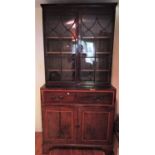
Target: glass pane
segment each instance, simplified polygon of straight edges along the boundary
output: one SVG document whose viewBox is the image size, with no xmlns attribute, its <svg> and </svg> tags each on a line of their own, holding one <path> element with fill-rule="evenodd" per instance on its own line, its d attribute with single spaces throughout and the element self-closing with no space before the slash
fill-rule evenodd
<svg viewBox="0 0 155 155">
<path fill-rule="evenodd" d="M 65 30 L 65 35 L 68 36 L 68 35 L 75 39 L 77 38 L 76 30 L 77 28 L 77 20 L 76 16 L 62 16 L 61 19 L 62 17 L 63 26 L 65 27 L 66 31 Z"/>
<path fill-rule="evenodd" d="M 51 15 L 49 14 L 45 19 L 45 29 L 46 35 L 51 36 L 58 36 L 59 33 L 58 33 L 56 29 L 60 22 L 58 15 L 57 17 L 52 14 Z"/>
<path fill-rule="evenodd" d="M 81 45 L 82 49 L 80 52 L 81 54 L 82 52 L 82 57 L 95 57 L 95 45 L 94 41 L 88 40 L 89 39 L 85 40 L 81 40 L 79 44 L 80 47 Z"/>
<path fill-rule="evenodd" d="M 95 48 L 96 52 L 107 52 L 111 51 L 111 40 L 109 39 L 99 39 L 95 41 Z"/>
<path fill-rule="evenodd" d="M 75 72 L 69 71 L 63 71 L 62 74 L 62 81 L 71 81 L 75 80 Z"/>
<path fill-rule="evenodd" d="M 56 37 L 71 37 L 75 38 L 77 37 L 76 34 L 76 26 L 77 28 L 76 19 L 76 15 L 72 15 L 56 14 L 52 14 L 48 16 L 45 20 L 46 25 L 45 30 L 47 36 Z"/>
<path fill-rule="evenodd" d="M 62 70 L 65 69 L 75 69 L 75 55 L 70 55 L 66 54 L 68 55 L 63 55 L 62 64 Z"/>
<path fill-rule="evenodd" d="M 80 74 L 80 80 L 83 81 L 94 81 L 94 71 L 82 71 Z"/>
<path fill-rule="evenodd" d="M 109 82 L 110 78 L 109 80 L 109 73 L 107 72 L 96 71 L 95 76 L 95 81 L 98 82 L 104 82 L 102 83 L 106 82 L 104 83 Z"/>
<path fill-rule="evenodd" d="M 76 45 L 76 43 L 74 41 L 70 40 L 63 40 L 62 45 L 62 52 L 73 53 L 75 53 Z"/>
<path fill-rule="evenodd" d="M 81 69 L 94 69 L 95 62 L 95 58 L 81 58 Z"/>
<path fill-rule="evenodd" d="M 61 51 L 62 41 L 53 39 L 48 39 L 47 42 L 47 52 L 60 52 Z"/>
<path fill-rule="evenodd" d="M 50 55 L 50 57 L 48 54 L 47 61 L 47 68 L 50 69 L 61 69 L 61 56 L 54 55 Z"/>
<path fill-rule="evenodd" d="M 48 80 L 51 81 L 61 81 L 61 72 L 59 71 L 50 71 L 52 72 L 48 72 Z"/>
<path fill-rule="evenodd" d="M 108 55 L 103 55 L 101 56 L 96 58 L 96 69 L 108 69 L 106 70 L 110 69 L 110 63 L 109 62 L 110 60 Z"/>
<path fill-rule="evenodd" d="M 102 36 L 109 35 L 112 31 L 112 15 L 103 15 L 100 14 L 96 15 L 83 15 L 81 18 L 81 30 L 82 36 Z"/>
</svg>

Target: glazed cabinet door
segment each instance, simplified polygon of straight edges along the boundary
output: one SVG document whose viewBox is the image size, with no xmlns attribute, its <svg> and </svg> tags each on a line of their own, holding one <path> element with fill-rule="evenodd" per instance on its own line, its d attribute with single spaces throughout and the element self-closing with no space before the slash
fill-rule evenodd
<svg viewBox="0 0 155 155">
<path fill-rule="evenodd" d="M 79 4 L 74 5 L 65 4 L 57 6 L 53 5 L 48 6 L 43 4 L 43 16 L 44 38 L 45 73 L 46 81 L 47 86 L 82 86 L 86 87 L 101 86 L 109 86 L 111 81 L 112 56 L 113 46 L 114 29 L 115 15 L 115 5 L 85 5 Z"/>
<path fill-rule="evenodd" d="M 83 144 L 96 144 L 94 145 L 110 144 L 112 141 L 112 137 L 113 119 L 114 113 L 112 109 L 101 107 L 92 107 L 88 106 L 90 107 L 81 107 L 79 110 L 80 129 L 79 134 L 80 132 L 80 136 L 79 142 Z"/>
<path fill-rule="evenodd" d="M 76 119 L 76 112 L 73 107 L 51 106 L 46 106 L 48 107 L 44 107 L 43 112 L 43 119 L 44 140 L 51 143 L 58 144 L 75 143 L 75 136 L 76 134 L 74 128 L 74 123 Z"/>
</svg>

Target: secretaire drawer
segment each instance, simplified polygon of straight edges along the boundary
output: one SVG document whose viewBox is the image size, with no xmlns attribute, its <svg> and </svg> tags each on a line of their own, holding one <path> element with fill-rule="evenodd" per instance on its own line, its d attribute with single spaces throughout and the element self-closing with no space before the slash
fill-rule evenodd
<svg viewBox="0 0 155 155">
<path fill-rule="evenodd" d="M 77 98 L 78 98 L 78 102 L 92 104 L 103 104 L 112 105 L 114 100 L 114 97 L 112 92 L 103 92 L 105 93 L 101 92 L 86 92 L 82 93 L 78 93 Z"/>
<path fill-rule="evenodd" d="M 65 103 L 68 102 L 66 103 L 73 102 L 75 99 L 75 93 L 69 92 L 44 92 L 42 95 L 43 98 L 43 102 L 46 103 Z"/>
</svg>

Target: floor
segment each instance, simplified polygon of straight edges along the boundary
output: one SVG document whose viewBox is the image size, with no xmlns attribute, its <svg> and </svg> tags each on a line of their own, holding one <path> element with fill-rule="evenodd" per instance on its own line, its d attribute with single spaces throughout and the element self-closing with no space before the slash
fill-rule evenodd
<svg viewBox="0 0 155 155">
<path fill-rule="evenodd" d="M 68 150 L 64 149 L 56 149 L 52 151 L 49 155 L 105 155 L 104 152 L 97 150 L 83 150 L 73 149 L 75 150 L 71 149 Z M 35 155 L 42 155 L 42 146 L 41 148 L 42 142 L 42 136 L 41 132 L 37 132 L 36 134 L 35 132 Z"/>
<path fill-rule="evenodd" d="M 40 132 L 36 132 L 35 135 L 35 155 L 42 155 L 42 133 Z"/>
</svg>

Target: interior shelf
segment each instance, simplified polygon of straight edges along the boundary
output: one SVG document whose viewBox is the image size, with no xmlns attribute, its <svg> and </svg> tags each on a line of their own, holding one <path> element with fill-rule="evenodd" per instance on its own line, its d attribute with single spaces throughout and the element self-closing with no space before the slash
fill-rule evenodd
<svg viewBox="0 0 155 155">
<path fill-rule="evenodd" d="M 101 53 L 101 55 L 104 54 L 113 54 L 109 51 L 105 52 L 97 52 L 95 53 L 100 55 Z"/>
<path fill-rule="evenodd" d="M 50 39 L 63 40 L 76 40 L 72 37 L 61 37 L 49 36 L 50 37 L 46 37 L 46 39 Z"/>
<path fill-rule="evenodd" d="M 63 54 L 71 54 L 69 55 L 74 54 L 76 54 L 68 51 L 69 52 L 64 51 L 66 52 L 62 51 L 64 52 L 59 52 L 53 51 L 55 52 L 46 52 L 46 54 L 53 54 L 51 55 L 56 54 L 60 55 Z"/>
<path fill-rule="evenodd" d="M 61 52 L 58 52 L 55 51 L 51 52 L 46 52 L 46 54 L 61 54 Z"/>
<path fill-rule="evenodd" d="M 95 69 L 97 70 L 91 69 L 81 69 L 81 71 L 85 72 L 89 71 L 90 72 L 95 72 L 93 71 L 100 72 L 109 72 L 111 70 L 105 69 Z"/>
<path fill-rule="evenodd" d="M 51 52 L 53 51 L 49 52 L 51 51 L 45 53 L 48 54 L 53 54 L 51 55 L 56 54 L 75 54 L 77 53 L 73 53 L 69 51 L 68 52 L 64 51 L 60 52 L 55 51 Z M 109 55 L 112 54 L 110 51 L 108 52 L 96 52 L 96 54 L 101 55 L 105 54 Z"/>
<path fill-rule="evenodd" d="M 61 72 L 61 71 L 66 72 L 74 72 L 76 70 L 74 69 L 61 69 L 63 70 L 59 69 L 48 69 L 48 72 L 58 71 Z"/>
<path fill-rule="evenodd" d="M 110 36 L 95 36 L 97 37 L 91 36 L 93 37 L 82 37 L 81 40 L 86 40 L 84 39 L 88 40 L 87 39 L 89 40 L 100 39 L 110 39 L 112 37 Z"/>
<path fill-rule="evenodd" d="M 78 40 L 82 39 L 81 40 L 89 39 L 87 40 L 101 39 L 109 39 L 112 37 L 110 36 L 106 36 L 108 35 L 104 36 L 88 36 L 79 38 L 69 37 L 60 37 L 50 36 L 45 38 L 50 39 L 56 39 L 60 40 L 63 39 L 61 40 L 65 39 L 63 40 L 68 39 L 66 40 L 70 39 L 68 40 L 74 40 L 74 41 L 78 39 Z"/>
</svg>

